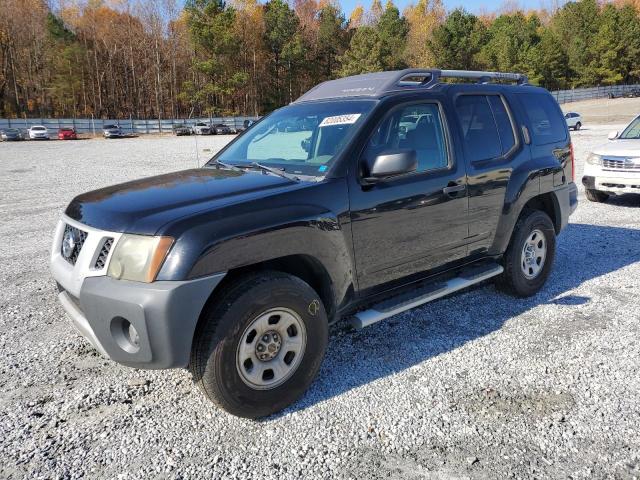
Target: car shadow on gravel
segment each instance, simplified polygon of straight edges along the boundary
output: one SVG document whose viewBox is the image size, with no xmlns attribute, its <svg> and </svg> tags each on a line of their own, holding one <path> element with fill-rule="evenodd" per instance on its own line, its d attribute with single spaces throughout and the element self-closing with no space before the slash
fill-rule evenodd
<svg viewBox="0 0 640 480">
<path fill-rule="evenodd" d="M 615 196 L 611 196 L 605 203 L 617 207 L 640 208 L 640 194 L 635 194 L 631 193 L 627 194 Z"/>
<path fill-rule="evenodd" d="M 591 301 L 589 297 L 570 294 L 572 290 L 587 282 L 621 269 L 640 260 L 640 230 L 583 224 L 570 224 L 562 233 L 559 239 L 554 269 L 544 289 L 531 298 L 519 299 L 498 292 L 490 283 L 453 295 L 391 318 L 357 332 L 342 322 L 333 328 L 326 356 L 317 379 L 307 393 L 295 404 L 284 411 L 269 418 L 273 419 L 294 411 L 301 410 L 439 356 L 498 330 L 510 319 L 542 305 L 558 305 L 558 322 L 565 324 L 572 311 Z"/>
</svg>

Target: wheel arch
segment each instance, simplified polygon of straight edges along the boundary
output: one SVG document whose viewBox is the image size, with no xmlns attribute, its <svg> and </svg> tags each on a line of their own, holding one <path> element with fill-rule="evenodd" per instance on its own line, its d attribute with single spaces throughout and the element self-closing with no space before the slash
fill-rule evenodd
<svg viewBox="0 0 640 480">
<path fill-rule="evenodd" d="M 313 256 L 304 254 L 295 254 L 276 258 L 232 269 L 228 271 L 224 278 L 211 292 L 200 313 L 197 326 L 195 332 L 197 332 L 206 312 L 219 298 L 221 292 L 241 279 L 250 275 L 268 271 L 276 271 L 294 276 L 306 282 L 317 293 L 324 305 L 329 319 L 336 313 L 337 303 L 330 274 L 321 262 Z"/>
<path fill-rule="evenodd" d="M 521 216 L 523 211 L 528 210 L 538 210 L 542 211 L 548 215 L 553 223 L 556 234 L 559 234 L 562 227 L 562 215 L 560 205 L 557 197 L 552 191 L 535 196 L 527 201 L 523 206 L 518 216 Z"/>
</svg>

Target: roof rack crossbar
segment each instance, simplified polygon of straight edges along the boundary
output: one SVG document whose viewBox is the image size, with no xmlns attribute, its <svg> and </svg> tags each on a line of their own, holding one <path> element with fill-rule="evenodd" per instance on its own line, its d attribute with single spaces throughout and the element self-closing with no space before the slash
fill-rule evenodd
<svg viewBox="0 0 640 480">
<path fill-rule="evenodd" d="M 480 83 L 488 83 L 492 80 L 499 80 L 516 82 L 519 86 L 528 84 L 528 78 L 525 74 L 500 72 L 478 71 L 454 70 L 424 69 L 406 69 L 399 72 L 386 83 L 381 89 L 383 91 L 395 90 L 399 87 L 414 87 L 418 86 L 422 87 L 429 88 L 438 83 L 441 78 L 459 78 L 476 80 Z M 413 78 L 418 78 L 423 77 L 422 81 L 408 81 L 404 79 Z"/>
</svg>

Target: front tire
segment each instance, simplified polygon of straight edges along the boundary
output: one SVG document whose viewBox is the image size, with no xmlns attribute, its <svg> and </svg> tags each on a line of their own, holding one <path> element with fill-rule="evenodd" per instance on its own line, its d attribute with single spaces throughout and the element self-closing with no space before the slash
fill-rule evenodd
<svg viewBox="0 0 640 480">
<path fill-rule="evenodd" d="M 319 371 L 328 341 L 328 323 L 323 304 L 315 291 L 299 278 L 279 272 L 263 272 L 238 279 L 221 292 L 220 298 L 206 310 L 192 347 L 190 369 L 194 380 L 211 401 L 233 415 L 248 418 L 260 418 L 279 411 L 291 404 L 307 390 Z"/>
<path fill-rule="evenodd" d="M 586 189 L 585 191 L 585 195 L 588 200 L 592 202 L 601 203 L 605 202 L 609 198 L 609 194 L 608 193 L 597 190 L 590 189 Z"/>
<path fill-rule="evenodd" d="M 575 131 L 579 131 L 581 127 L 581 123 L 579 122 L 577 123 L 576 124 L 574 128 Z"/>
<path fill-rule="evenodd" d="M 506 293 L 519 297 L 528 297 L 537 293 L 544 285 L 550 273 L 555 256 L 556 242 L 555 230 L 552 221 L 546 213 L 539 210 L 525 210 L 521 215 L 514 228 L 509 246 L 503 258 L 504 271 L 496 280 L 497 287 Z"/>
</svg>

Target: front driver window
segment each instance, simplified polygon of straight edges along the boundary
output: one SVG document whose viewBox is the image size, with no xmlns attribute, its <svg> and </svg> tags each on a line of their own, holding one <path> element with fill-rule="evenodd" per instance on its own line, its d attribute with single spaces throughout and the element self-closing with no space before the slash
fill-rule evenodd
<svg viewBox="0 0 640 480">
<path fill-rule="evenodd" d="M 416 151 L 418 161 L 417 172 L 441 169 L 448 167 L 448 158 L 443 128 L 439 109 L 436 104 L 415 104 L 396 109 L 383 120 L 370 140 L 365 151 L 365 157 L 370 164 L 376 156 L 386 152 L 402 149 L 410 149 Z"/>
</svg>

